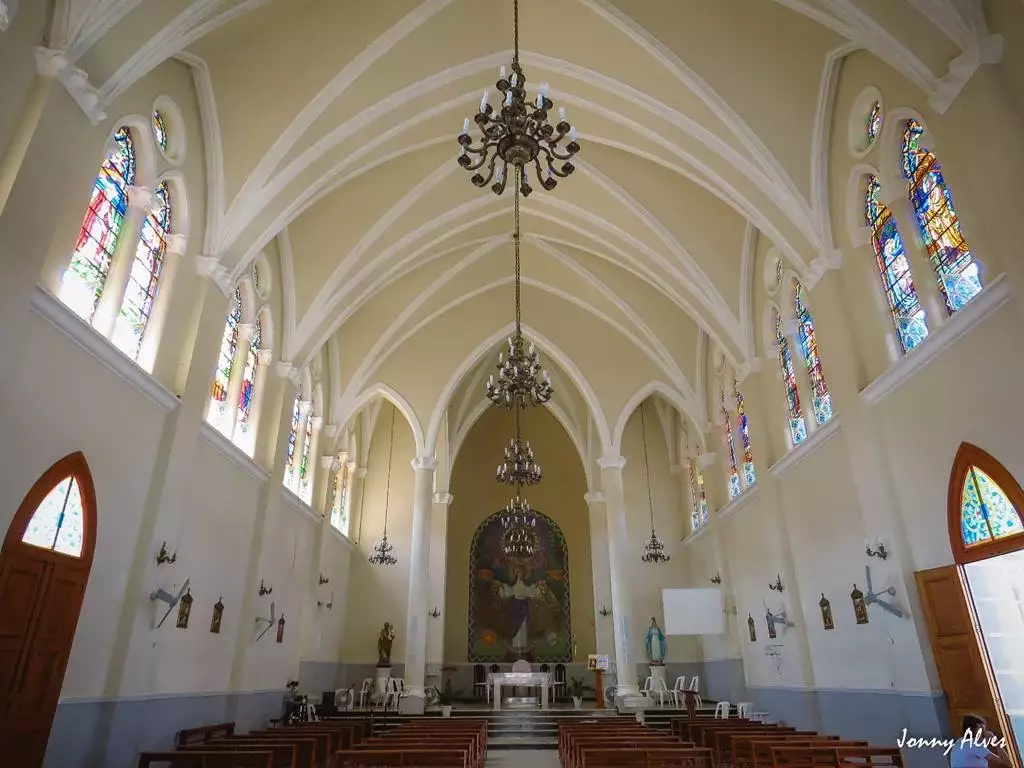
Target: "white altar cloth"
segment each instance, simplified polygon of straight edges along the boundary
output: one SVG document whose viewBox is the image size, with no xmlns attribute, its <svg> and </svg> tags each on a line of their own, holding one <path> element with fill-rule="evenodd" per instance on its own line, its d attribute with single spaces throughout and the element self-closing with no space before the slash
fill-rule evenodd
<svg viewBox="0 0 1024 768">
<path fill-rule="evenodd" d="M 494 709 L 499 710 L 501 706 L 501 686 L 516 687 L 541 687 L 541 709 L 548 709 L 549 695 L 549 689 L 551 682 L 551 674 L 544 672 L 506 672 L 504 673 L 489 673 L 488 678 L 493 690 Z"/>
</svg>

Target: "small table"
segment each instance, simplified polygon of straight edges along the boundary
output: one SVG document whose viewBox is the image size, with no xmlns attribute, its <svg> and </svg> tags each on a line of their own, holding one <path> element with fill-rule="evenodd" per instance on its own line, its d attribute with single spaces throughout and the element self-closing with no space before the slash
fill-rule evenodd
<svg viewBox="0 0 1024 768">
<path fill-rule="evenodd" d="M 520 687 L 541 687 L 541 709 L 548 709 L 549 689 L 551 677 L 550 673 L 542 672 L 507 672 L 505 673 L 489 673 L 488 680 L 493 689 L 494 709 L 499 711 L 501 707 L 501 686 Z"/>
</svg>

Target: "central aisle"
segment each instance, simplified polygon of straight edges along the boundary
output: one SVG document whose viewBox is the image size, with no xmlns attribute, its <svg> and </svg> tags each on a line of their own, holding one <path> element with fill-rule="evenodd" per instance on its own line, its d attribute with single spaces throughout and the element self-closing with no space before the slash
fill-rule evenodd
<svg viewBox="0 0 1024 768">
<path fill-rule="evenodd" d="M 489 750 L 485 768 L 560 768 L 557 750 L 513 750 Z"/>
</svg>

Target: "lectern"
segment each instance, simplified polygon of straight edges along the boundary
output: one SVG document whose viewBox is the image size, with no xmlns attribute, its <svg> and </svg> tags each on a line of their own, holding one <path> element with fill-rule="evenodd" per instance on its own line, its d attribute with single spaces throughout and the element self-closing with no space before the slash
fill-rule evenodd
<svg viewBox="0 0 1024 768">
<path fill-rule="evenodd" d="M 595 672 L 595 683 L 596 705 L 598 709 L 605 709 L 604 695 L 603 674 L 610 666 L 610 660 L 608 655 L 589 654 L 588 657 L 588 670 Z"/>
</svg>

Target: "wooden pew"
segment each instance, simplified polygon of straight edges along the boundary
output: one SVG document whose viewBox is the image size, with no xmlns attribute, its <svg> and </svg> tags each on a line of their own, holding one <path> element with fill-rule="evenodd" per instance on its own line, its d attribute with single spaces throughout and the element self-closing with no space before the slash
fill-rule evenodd
<svg viewBox="0 0 1024 768">
<path fill-rule="evenodd" d="M 178 751 L 185 754 L 190 754 L 201 752 L 233 753 L 258 751 L 263 752 L 269 752 L 272 756 L 272 768 L 313 768 L 300 763 L 297 744 L 289 742 L 277 742 L 243 738 L 233 739 L 222 739 L 204 744 L 188 744 L 178 747 Z"/>
<path fill-rule="evenodd" d="M 596 722 L 578 723 L 573 722 L 565 723 L 559 723 L 558 747 L 560 759 L 565 760 L 568 747 L 572 740 L 578 736 L 593 735 L 600 735 L 648 733 L 652 733 L 651 729 L 634 721 L 623 718 L 621 722 L 613 721 L 607 724 L 600 724 Z"/>
<path fill-rule="evenodd" d="M 755 722 L 746 718 L 732 717 L 724 719 L 719 718 L 715 718 L 709 715 L 699 715 L 694 718 L 670 718 L 669 722 L 670 730 L 674 735 L 677 735 L 687 740 L 693 740 L 692 727 L 699 724 L 711 723 L 716 721 L 721 722 L 729 722 L 734 724 L 741 723 L 750 723 Z"/>
<path fill-rule="evenodd" d="M 714 759 L 710 749 L 677 747 L 667 748 L 655 748 L 587 750 L 584 760 L 583 768 L 715 768 Z"/>
<path fill-rule="evenodd" d="M 174 752 L 144 752 L 139 755 L 138 768 L 273 768 L 273 753 L 268 751 L 227 752 L 190 750 Z"/>
<path fill-rule="evenodd" d="M 465 755 L 465 768 L 482 768 L 486 757 L 486 753 L 480 753 L 472 737 L 444 734 L 431 739 L 423 737 L 401 738 L 386 737 L 378 739 L 372 739 L 355 746 L 351 751 L 435 751 L 439 749 L 462 751 Z"/>
<path fill-rule="evenodd" d="M 335 753 L 333 768 L 368 768 L 372 766 L 414 766 L 418 767 L 429 766 L 436 768 L 468 768 L 468 756 L 465 751 L 448 749 L 423 749 L 397 750 L 383 749 L 377 750 L 358 749 L 354 750 L 340 750 Z"/>
<path fill-rule="evenodd" d="M 710 747 L 714 752 L 717 763 L 732 762 L 733 753 L 733 742 L 734 738 L 750 735 L 762 735 L 768 737 L 781 735 L 777 726 L 767 726 L 761 727 L 749 726 L 736 729 L 724 728 L 717 728 L 707 731 L 705 735 L 707 741 L 704 745 Z M 815 731 L 802 731 L 790 730 L 782 732 L 788 735 L 799 735 L 809 740 L 820 735 Z"/>
<path fill-rule="evenodd" d="M 795 728 L 791 726 L 773 726 L 751 721 L 731 723 L 727 720 L 718 720 L 719 724 L 707 723 L 692 724 L 688 738 L 699 746 L 711 746 L 714 732 L 719 730 L 732 731 L 747 729 L 758 732 L 775 733 L 796 732 Z"/>
<path fill-rule="evenodd" d="M 838 736 L 826 735 L 817 735 L 807 736 L 790 733 L 774 734 L 755 733 L 733 736 L 732 761 L 735 768 L 751 768 L 756 763 L 764 768 L 770 764 L 770 753 L 767 749 L 771 746 L 806 746 L 838 744 Z M 860 741 L 852 743 L 860 746 Z"/>
<path fill-rule="evenodd" d="M 675 737 L 666 735 L 662 737 L 620 737 L 604 739 L 597 738 L 574 741 L 569 752 L 570 757 L 565 764 L 565 768 L 582 768 L 587 754 L 611 750 L 632 749 L 638 750 L 664 748 L 674 749 L 685 748 L 694 748 L 693 743 L 681 742 Z"/>
<path fill-rule="evenodd" d="M 184 746 L 188 744 L 201 743 L 212 739 L 229 737 L 234 733 L 235 725 L 234 721 L 233 722 L 223 723 L 192 728 L 179 731 L 176 737 L 176 746 Z"/>
<path fill-rule="evenodd" d="M 902 768 L 903 764 L 902 754 L 898 748 L 883 748 L 850 746 L 836 747 L 810 747 L 800 748 L 788 746 L 770 747 L 772 768 L 852 768 L 856 766 L 882 766 Z"/>
<path fill-rule="evenodd" d="M 838 746 L 844 746 L 869 747 L 868 743 L 863 741 L 841 741 L 836 737 L 815 737 L 811 739 L 761 742 L 753 742 L 750 762 L 746 764 L 751 768 L 769 768 L 772 760 L 772 747 L 804 748 L 830 748 Z"/>
<path fill-rule="evenodd" d="M 575 745 L 584 740 L 598 738 L 616 738 L 620 739 L 639 738 L 657 734 L 645 727 L 616 728 L 612 727 L 605 729 L 590 728 L 584 729 L 570 728 L 560 733 L 559 742 L 559 758 L 563 765 L 570 765 L 574 753 Z"/>
</svg>

